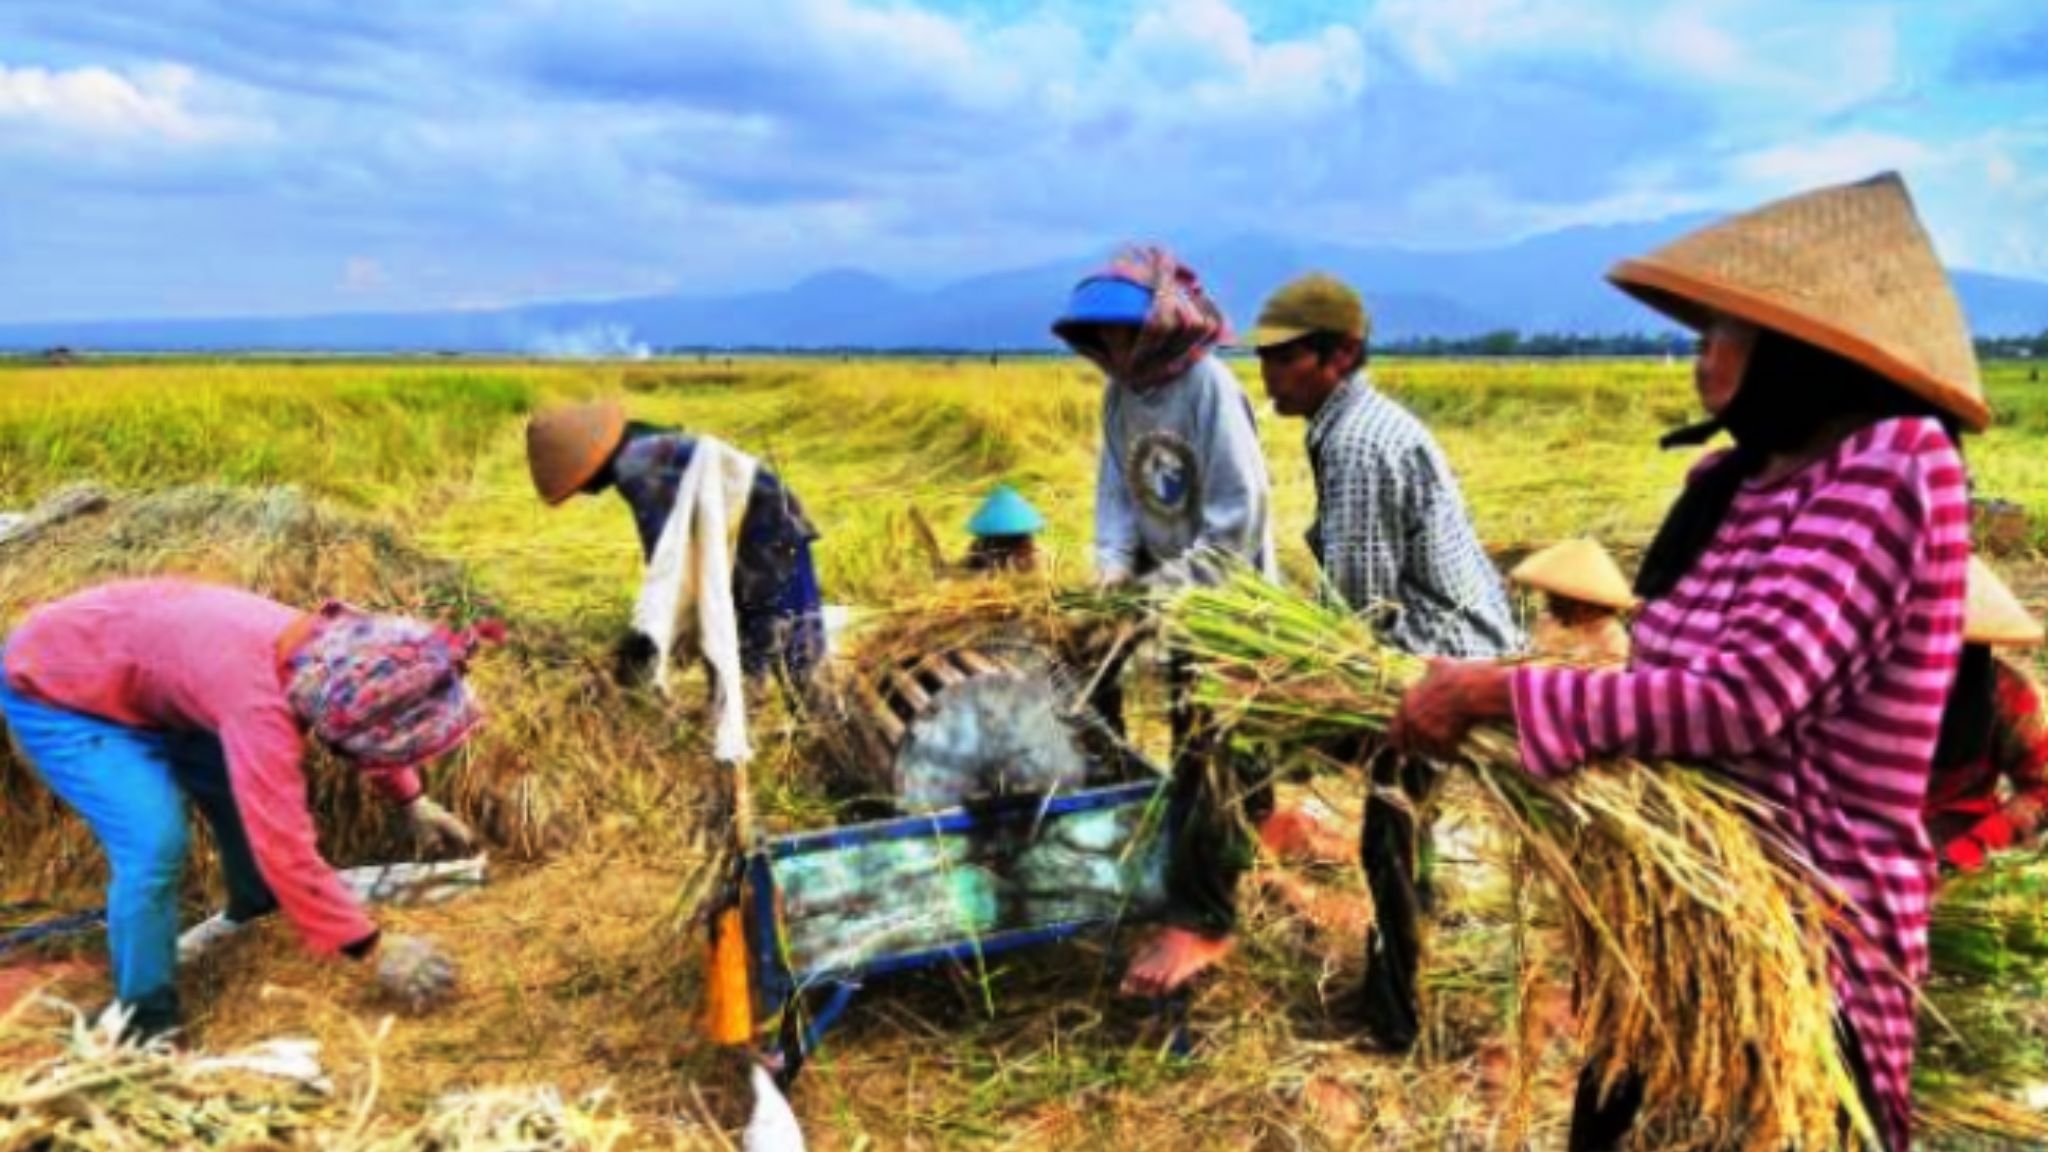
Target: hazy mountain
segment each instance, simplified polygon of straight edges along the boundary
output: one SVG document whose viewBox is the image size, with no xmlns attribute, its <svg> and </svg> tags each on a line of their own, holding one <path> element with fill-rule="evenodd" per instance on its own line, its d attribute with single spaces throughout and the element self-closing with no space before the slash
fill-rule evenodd
<svg viewBox="0 0 2048 1152">
<path fill-rule="evenodd" d="M 978 275 L 932 290 L 913 290 L 855 268 L 820 273 L 783 290 L 731 295 L 684 294 L 538 305 L 495 311 L 310 316 L 297 318 L 83 322 L 0 325 L 0 349 L 30 350 L 60 345 L 100 351 L 229 349 L 501 351 L 547 355 L 626 355 L 649 348 L 1051 348 L 1049 325 L 1070 287 L 1098 262 L 1092 257 Z M 1654 222 L 1566 229 L 1491 248 L 1447 252 L 1333 245 L 1250 233 L 1191 247 L 1185 254 L 1237 325 L 1248 328 L 1265 293 L 1304 270 L 1323 269 L 1361 287 L 1375 315 L 1375 338 L 1464 337 L 1507 328 L 1529 333 L 1618 334 L 1666 330 L 1667 323 L 1606 283 L 1602 273 L 1618 258 L 1646 250 L 1701 223 L 1702 217 L 1678 217 Z M 1979 335 L 2033 334 L 2048 329 L 2048 283 L 1957 270 L 1953 275 L 1967 314 Z"/>
</svg>

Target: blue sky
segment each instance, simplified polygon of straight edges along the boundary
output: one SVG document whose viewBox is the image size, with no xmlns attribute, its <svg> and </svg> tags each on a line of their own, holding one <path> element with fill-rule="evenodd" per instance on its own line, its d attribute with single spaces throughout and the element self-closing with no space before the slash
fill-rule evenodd
<svg viewBox="0 0 2048 1152">
<path fill-rule="evenodd" d="M 1103 250 L 1123 236 L 1192 242 L 1260 230 L 1303 243 L 1481 246 L 1560 227 L 1753 204 L 1800 188 L 1895 167 L 1905 171 L 1946 259 L 1958 265 L 2048 280 L 2048 7 L 2037 0 L 1356 0 L 419 0 L 8 1 L 0 10 L 0 320 L 479 307 L 533 300 L 778 286 L 822 269 L 853 266 L 918 283 Z"/>
</svg>

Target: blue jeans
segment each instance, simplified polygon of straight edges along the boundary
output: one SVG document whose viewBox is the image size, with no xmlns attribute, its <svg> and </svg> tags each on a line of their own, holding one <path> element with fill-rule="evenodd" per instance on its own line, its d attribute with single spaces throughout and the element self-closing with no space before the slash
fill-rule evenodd
<svg viewBox="0 0 2048 1152">
<path fill-rule="evenodd" d="M 276 901 L 259 873 L 232 793 L 222 747 L 212 733 L 137 729 L 37 701 L 12 690 L 0 675 L 0 710 L 15 746 L 31 771 L 88 824 L 110 861 L 107 932 L 117 998 L 134 1011 L 133 1029 L 151 1035 L 177 1026 L 175 975 L 181 877 L 189 843 L 184 801 L 188 797 L 208 821 L 223 868 L 230 919 L 251 920 L 276 909 Z"/>
</svg>

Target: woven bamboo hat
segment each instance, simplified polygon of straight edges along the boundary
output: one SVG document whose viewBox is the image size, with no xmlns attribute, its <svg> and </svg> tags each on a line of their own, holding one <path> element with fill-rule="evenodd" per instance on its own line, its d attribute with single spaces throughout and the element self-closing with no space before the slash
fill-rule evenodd
<svg viewBox="0 0 2048 1152">
<path fill-rule="evenodd" d="M 1648 305 L 1699 331 L 1718 313 L 1738 318 L 1811 344 L 1869 368 L 1980 432 L 1990 421 L 1966 319 L 1900 176 L 1888 172 L 1858 183 L 1815 190 L 1709 225 L 1642 257 L 1621 261 L 1608 274 L 1610 280 Z"/>
<path fill-rule="evenodd" d="M 617 447 L 625 432 L 626 416 L 623 406 L 613 400 L 550 408 L 532 416 L 527 427 L 527 455 L 533 482 L 541 498 L 550 505 L 561 504 L 590 481 Z"/>
<path fill-rule="evenodd" d="M 2043 642 L 2044 632 L 2042 625 L 2034 619 L 1989 565 L 1980 558 L 1971 556 L 1967 579 L 1967 601 L 1964 625 L 1964 642 L 1994 646 L 2031 646 Z"/>
<path fill-rule="evenodd" d="M 1621 611 L 1632 610 L 1638 603 L 1629 583 L 1613 559 L 1598 542 L 1588 539 L 1575 539 L 1552 545 L 1529 556 L 1511 571 L 1510 579 L 1527 587 L 1576 600 Z"/>
</svg>

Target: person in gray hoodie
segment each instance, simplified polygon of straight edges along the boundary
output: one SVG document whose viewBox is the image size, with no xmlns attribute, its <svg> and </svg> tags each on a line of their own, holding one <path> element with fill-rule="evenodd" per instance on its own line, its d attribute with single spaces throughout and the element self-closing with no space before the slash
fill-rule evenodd
<svg viewBox="0 0 2048 1152">
<path fill-rule="evenodd" d="M 1269 520 L 1270 482 L 1249 398 L 1213 350 L 1230 339 L 1228 322 L 1193 272 L 1162 247 L 1132 247 L 1076 287 L 1053 333 L 1106 373 L 1096 499 L 1096 577 L 1105 586 L 1136 582 L 1160 588 L 1212 580 L 1234 562 L 1274 574 L 1274 551 Z M 1173 700 L 1175 828 L 1165 925 L 1135 956 L 1122 987 L 1129 994 L 1161 996 L 1177 989 L 1227 955 L 1234 926 L 1234 891 L 1252 851 L 1243 820 L 1270 810 L 1270 789 L 1224 749 L 1209 747 L 1185 702 L 1186 671 L 1175 661 Z M 1120 726 L 1120 697 L 1113 687 L 1095 702 L 1112 726 Z"/>
</svg>

